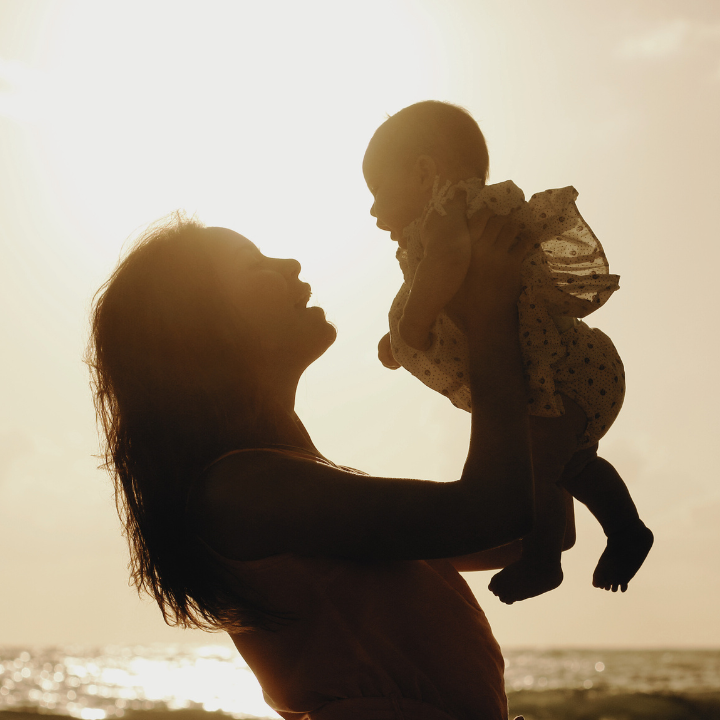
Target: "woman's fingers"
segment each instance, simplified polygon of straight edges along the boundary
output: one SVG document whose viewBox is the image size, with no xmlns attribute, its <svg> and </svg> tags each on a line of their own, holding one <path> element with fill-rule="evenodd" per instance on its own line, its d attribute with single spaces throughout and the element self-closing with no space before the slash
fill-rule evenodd
<svg viewBox="0 0 720 720">
<path fill-rule="evenodd" d="M 511 220 L 506 216 L 494 216 L 489 218 L 479 241 L 491 245 L 494 253 L 498 253 L 501 257 L 509 254 L 515 262 L 522 262 L 530 249 L 532 241 L 531 237 L 521 229 L 519 225 Z"/>
<path fill-rule="evenodd" d="M 508 216 L 492 215 L 487 219 L 480 240 L 491 243 L 499 249 L 505 249 L 509 251 L 520 249 L 529 241 L 523 234 L 519 225 L 511 220 Z"/>
<path fill-rule="evenodd" d="M 511 253 L 516 253 L 520 254 L 524 257 L 530 248 L 532 238 L 521 229 L 517 223 L 512 222 L 508 222 L 501 231 L 498 240 L 502 242 L 503 246 Z"/>
<path fill-rule="evenodd" d="M 469 221 L 469 227 L 471 232 L 471 236 L 474 241 L 478 240 L 484 232 L 488 221 L 496 215 L 486 206 L 484 206 L 472 215 L 471 219 Z"/>
<path fill-rule="evenodd" d="M 453 317 L 463 324 L 467 321 L 469 308 L 488 307 L 502 305 L 514 306 L 522 290 L 521 271 L 523 261 L 529 249 L 530 241 L 520 227 L 507 216 L 496 215 L 486 207 L 473 214 L 469 224 L 472 241 L 472 256 L 465 282 L 455 297 L 446 307 Z"/>
<path fill-rule="evenodd" d="M 473 257 L 480 262 L 487 262 L 490 257 L 504 263 L 504 256 L 518 243 L 517 239 L 520 230 L 507 216 L 491 215 L 487 219 L 481 232 L 476 231 L 473 235 Z"/>
<path fill-rule="evenodd" d="M 502 237 L 503 233 L 507 228 L 509 224 L 509 220 L 507 216 L 497 215 L 492 214 L 487 221 L 481 239 L 490 242 L 497 243 Z"/>
<path fill-rule="evenodd" d="M 520 274 L 522 262 L 527 252 L 528 242 L 518 225 L 507 216 L 492 215 L 488 217 L 480 234 L 474 236 L 476 240 L 473 246 L 473 254 L 469 281 L 475 290 L 484 286 L 483 293 L 487 291 L 509 299 L 516 298 L 520 292 Z"/>
</svg>

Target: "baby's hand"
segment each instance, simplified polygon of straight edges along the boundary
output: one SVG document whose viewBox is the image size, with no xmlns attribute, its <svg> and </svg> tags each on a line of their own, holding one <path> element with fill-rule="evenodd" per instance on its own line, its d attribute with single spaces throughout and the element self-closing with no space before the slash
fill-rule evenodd
<svg viewBox="0 0 720 720">
<path fill-rule="evenodd" d="M 407 345 L 417 350 L 425 350 L 429 349 L 432 343 L 432 336 L 429 330 L 425 325 L 416 323 L 409 319 L 406 314 L 399 320 L 399 333 Z"/>
<path fill-rule="evenodd" d="M 390 334 L 386 333 L 381 339 L 378 344 L 378 357 L 380 361 L 386 368 L 393 369 L 397 369 L 401 366 L 395 359 L 392 353 L 390 338 Z"/>
</svg>

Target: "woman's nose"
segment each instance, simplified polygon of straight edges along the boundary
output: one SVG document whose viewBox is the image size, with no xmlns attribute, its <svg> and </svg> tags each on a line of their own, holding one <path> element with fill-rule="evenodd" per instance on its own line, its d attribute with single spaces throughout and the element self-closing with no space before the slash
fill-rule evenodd
<svg viewBox="0 0 720 720">
<path fill-rule="evenodd" d="M 272 270 L 288 278 L 296 278 L 299 274 L 301 269 L 301 265 L 296 259 L 288 258 L 267 258 L 266 261 Z"/>
<path fill-rule="evenodd" d="M 301 270 L 301 265 L 299 261 L 295 259 L 289 258 L 281 260 L 283 264 L 283 271 L 292 277 L 298 277 Z"/>
</svg>

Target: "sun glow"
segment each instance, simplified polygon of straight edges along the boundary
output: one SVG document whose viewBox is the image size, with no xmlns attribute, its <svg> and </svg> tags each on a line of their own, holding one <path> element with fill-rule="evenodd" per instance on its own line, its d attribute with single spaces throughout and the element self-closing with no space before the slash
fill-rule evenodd
<svg viewBox="0 0 720 720">
<path fill-rule="evenodd" d="M 299 226 L 314 228 L 315 242 L 307 242 L 307 231 L 303 233 L 304 257 L 319 267 L 338 241 L 338 231 L 347 231 L 347 212 L 368 203 L 359 168 L 365 143 L 382 118 L 378 106 L 389 112 L 432 93 L 432 87 L 442 81 L 444 72 L 424 49 L 433 36 L 429 21 L 409 3 L 374 0 L 348 13 L 330 2 L 290 3 L 216 3 L 192 4 L 67 2 L 57 5 L 50 37 L 37 70 L 6 62 L 0 70 L 14 85 L 3 97 L 7 114 L 32 124 L 41 138 L 51 173 L 62 179 L 59 191 L 64 209 L 116 252 L 118 236 L 179 207 L 213 224 L 226 224 L 273 246 L 273 252 L 286 255 L 295 251 Z"/>
<path fill-rule="evenodd" d="M 115 3 L 92 0 L 0 1 L 0 335 L 3 339 L 0 428 L 0 545 L 13 549 L 4 557 L 3 575 L 17 579 L 17 591 L 5 593 L 2 634 L 8 644 L 175 640 L 197 637 L 165 629 L 156 608 L 139 602 L 127 586 L 126 557 L 106 479 L 97 469 L 97 441 L 83 355 L 91 297 L 113 268 L 129 236 L 180 208 L 207 224 L 228 226 L 250 237 L 266 255 L 299 258 L 316 303 L 339 329 L 336 345 L 308 370 L 298 392 L 298 410 L 318 447 L 334 461 L 381 475 L 443 479 L 458 478 L 467 449 L 467 417 L 403 372 L 389 373 L 377 362 L 377 341 L 387 330 L 387 311 L 401 281 L 392 242 L 374 226 L 360 166 L 367 141 L 386 114 L 429 97 L 458 103 L 472 112 L 489 141 L 492 183 L 512 178 L 528 195 L 552 187 L 577 186 L 581 211 L 601 240 L 623 290 L 596 319 L 618 347 L 628 373 L 628 399 L 601 452 L 626 476 L 659 541 L 632 594 L 599 598 L 586 579 L 605 542 L 579 511 L 577 546 L 569 556 L 563 588 L 535 604 L 499 608 L 482 575 L 470 581 L 502 644 L 718 645 L 716 604 L 720 582 L 711 550 L 720 544 L 715 456 L 717 334 L 708 331 L 708 314 L 716 302 L 718 247 L 715 237 L 719 140 L 718 9 L 713 4 L 616 0 L 600 3 L 469 0 L 306 0 L 131 0 Z M 56 692 L 41 684 L 34 688 L 49 708 Z M 79 703 L 81 687 L 69 686 L 67 699 Z M 1 677 L 25 679 L 19 666 Z"/>
</svg>

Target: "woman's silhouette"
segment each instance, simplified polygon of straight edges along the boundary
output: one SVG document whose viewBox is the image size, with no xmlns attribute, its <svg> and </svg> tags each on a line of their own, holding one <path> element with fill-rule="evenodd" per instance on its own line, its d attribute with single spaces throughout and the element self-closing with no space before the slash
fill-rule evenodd
<svg viewBox="0 0 720 720">
<path fill-rule="evenodd" d="M 483 568 L 517 556 L 517 540 L 532 528 L 532 476 L 516 310 L 523 246 L 506 220 L 487 214 L 477 230 L 469 279 L 460 292 L 458 308 L 481 384 L 471 377 L 473 411 L 470 447 L 461 479 L 449 483 L 372 477 L 333 464 L 318 451 L 293 409 L 296 388 L 303 371 L 333 343 L 336 334 L 320 308 L 307 307 L 311 288 L 299 279 L 299 262 L 265 257 L 249 240 L 225 228 L 208 228 L 177 218 L 156 225 L 136 244 L 98 293 L 93 312 L 89 357 L 98 416 L 105 434 L 107 460 L 130 549 L 133 583 L 155 598 L 169 624 L 227 630 L 262 685 L 268 704 L 285 718 L 336 720 L 507 718 L 502 656 L 480 607 L 456 568 Z M 349 418 L 338 418 L 362 444 L 362 431 Z M 505 544 L 505 551 L 481 552 Z"/>
</svg>

